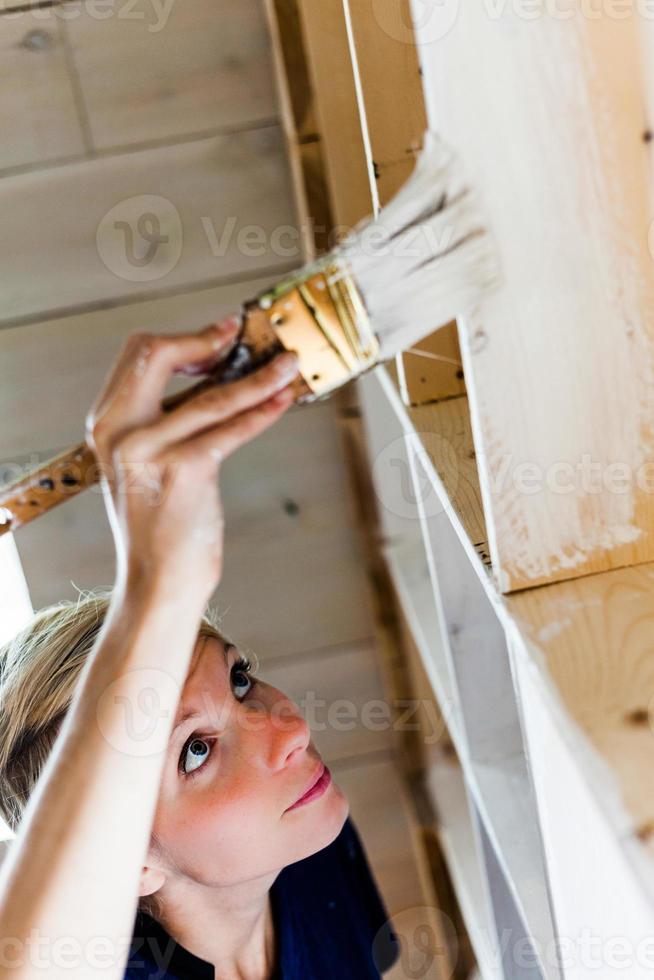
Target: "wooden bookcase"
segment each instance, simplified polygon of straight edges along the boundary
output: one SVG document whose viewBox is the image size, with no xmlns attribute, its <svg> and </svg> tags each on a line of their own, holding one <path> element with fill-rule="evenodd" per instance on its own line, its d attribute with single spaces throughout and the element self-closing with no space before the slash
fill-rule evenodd
<svg viewBox="0 0 654 980">
<path fill-rule="evenodd" d="M 647 249 L 652 175 L 648 113 L 653 90 L 642 60 L 654 36 L 645 18 L 574 10 L 569 18 L 512 9 L 449 5 L 435 5 L 430 19 L 422 3 L 412 32 L 410 4 L 402 0 L 267 0 L 273 25 L 289 7 L 296 11 L 313 115 L 313 143 L 335 225 L 349 225 L 384 203 L 409 173 L 427 121 L 452 141 L 482 195 L 506 270 L 506 285 L 474 319 L 444 326 L 423 345 L 443 361 L 399 359 L 362 378 L 357 385 L 367 438 L 368 462 L 382 528 L 380 544 L 421 670 L 444 720 L 450 752 L 430 752 L 420 775 L 483 978 L 571 980 L 625 976 L 639 980 L 654 970 L 654 577 L 651 507 L 645 493 L 559 495 L 548 486 L 538 494 L 496 488 L 497 465 L 507 453 L 515 463 L 537 462 L 541 473 L 590 449 L 607 468 L 618 459 L 632 469 L 651 463 L 652 261 Z M 290 114 L 286 140 L 296 155 L 303 139 Z M 283 52 L 277 47 L 281 90 L 293 89 Z M 300 213 L 311 210 L 299 180 Z"/>
</svg>

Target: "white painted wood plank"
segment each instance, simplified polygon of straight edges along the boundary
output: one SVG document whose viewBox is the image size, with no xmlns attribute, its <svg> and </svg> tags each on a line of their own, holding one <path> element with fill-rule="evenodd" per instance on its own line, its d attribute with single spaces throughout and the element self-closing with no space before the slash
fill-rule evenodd
<svg viewBox="0 0 654 980">
<path fill-rule="evenodd" d="M 0 538 L 0 646 L 11 639 L 31 618 L 33 611 L 29 591 L 16 546 L 14 535 L 8 532 Z"/>
<path fill-rule="evenodd" d="M 484 4 L 454 5 L 434 17 L 421 17 L 422 4 L 414 4 L 431 124 L 460 152 L 467 179 L 477 188 L 501 258 L 504 288 L 483 302 L 475 314 L 459 324 L 493 561 L 500 590 L 508 591 L 654 558 L 654 516 L 646 476 L 654 457 L 652 410 L 654 280 L 648 238 L 650 214 L 650 148 L 643 138 L 646 107 L 638 37 L 646 21 L 634 7 L 616 19 L 605 6 L 589 17 L 577 5 L 566 17 L 551 16 L 549 8 L 535 8 L 523 18 L 521 5 L 499 5 L 492 17 Z"/>
<path fill-rule="evenodd" d="M 286 268 L 299 258 L 298 239 L 293 233 L 294 213 L 282 138 L 277 126 L 74 164 L 67 167 L 10 177 L 0 183 L 0 206 L 3 216 L 0 280 L 3 302 L 0 318 L 5 322 L 117 300 L 226 278 L 253 277 L 267 269 Z"/>
<path fill-rule="evenodd" d="M 444 645 L 427 559 L 424 550 L 412 545 L 398 545 L 387 548 L 384 552 L 403 611 L 424 668 L 453 742 L 460 751 L 463 743 L 462 722 L 454 694 L 454 685 L 449 662 Z"/>
<path fill-rule="evenodd" d="M 494 926 L 474 827 L 469 807 L 463 774 L 459 765 L 443 761 L 430 767 L 426 777 L 428 791 L 438 816 L 438 832 L 461 909 L 475 954 L 482 967 L 482 976 L 487 980 L 502 977 Z"/>
<path fill-rule="evenodd" d="M 76 109 L 72 85 L 68 72 L 60 21 L 52 8 L 36 12 L 26 11 L 4 15 L 0 19 L 0 147 L 0 170 L 45 162 L 59 158 L 73 157 L 84 152 L 84 143 Z"/>
<path fill-rule="evenodd" d="M 100 149 L 222 128 L 242 128 L 277 116 L 269 38 L 260 0 L 175 0 L 159 4 L 143 4 L 136 7 L 118 6 L 112 16 L 98 17 L 94 5 L 71 5 L 65 23 L 84 96 L 94 145 Z"/>
</svg>

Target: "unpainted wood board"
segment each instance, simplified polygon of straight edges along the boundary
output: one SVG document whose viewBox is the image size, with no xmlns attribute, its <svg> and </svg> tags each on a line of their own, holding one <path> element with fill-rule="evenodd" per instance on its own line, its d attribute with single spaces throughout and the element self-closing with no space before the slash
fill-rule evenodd
<svg viewBox="0 0 654 980">
<path fill-rule="evenodd" d="M 543 671 L 545 682 L 551 684 L 570 716 L 589 739 L 616 777 L 635 832 L 640 832 L 654 848 L 654 788 L 650 777 L 654 764 L 654 564 L 647 563 L 634 567 L 615 570 L 520 592 L 505 599 L 529 655 Z"/>
<path fill-rule="evenodd" d="M 451 323 L 413 345 L 411 349 L 400 355 L 403 372 L 402 385 L 398 388 L 406 405 L 419 405 L 456 396 L 465 395 L 465 383 L 461 356 L 456 327 L 456 323 Z"/>
<path fill-rule="evenodd" d="M 55 159 L 79 156 L 85 148 L 75 103 L 73 88 L 68 70 L 61 22 L 52 8 L 33 11 L 22 11 L 0 16 L 0 131 L 3 135 L 0 145 L 0 170 L 42 163 Z"/>
<path fill-rule="evenodd" d="M 255 296 L 270 284 L 270 277 L 182 293 L 177 295 L 6 329 L 0 331 L 0 416 L 3 420 L 0 457 L 5 461 L 35 453 L 41 458 L 45 451 L 74 444 L 83 438 L 85 416 L 123 343 L 130 334 L 140 331 L 168 334 L 194 331 L 238 309 L 242 302 Z M 190 380 L 178 378 L 170 387 L 171 391 L 186 387 Z"/>
<path fill-rule="evenodd" d="M 266 128 L 77 163 L 70 166 L 11 177 L 0 182 L 0 206 L 3 216 L 0 286 L 4 298 L 0 318 L 6 322 L 71 312 L 88 304 L 106 303 L 228 278 L 250 277 L 301 262 L 282 134 L 277 126 Z"/>
<path fill-rule="evenodd" d="M 431 125 L 458 150 L 466 175 L 480 195 L 484 218 L 493 233 L 502 269 L 503 287 L 486 298 L 475 313 L 460 322 L 460 333 L 492 555 L 499 587 L 503 592 L 649 560 L 654 556 L 654 511 L 648 472 L 654 457 L 652 418 L 654 280 L 649 245 L 650 148 L 644 140 L 645 90 L 639 59 L 640 18 L 636 10 L 617 20 L 604 11 L 590 19 L 576 9 L 570 19 L 552 18 L 544 11 L 526 19 L 511 5 L 493 19 L 479 5 L 462 6 L 454 23 L 434 38 L 435 22 L 419 26 Z"/>
<path fill-rule="evenodd" d="M 487 537 L 479 480 L 477 459 L 471 430 L 468 398 L 461 396 L 436 403 L 406 408 L 407 412 L 421 441 L 422 446 L 440 477 L 455 510 L 471 542 L 486 565 L 490 565 Z M 423 495 L 436 492 L 424 482 Z"/>
<path fill-rule="evenodd" d="M 567 967 L 572 964 L 574 980 L 590 980 L 599 970 L 607 979 L 627 970 L 630 980 L 646 980 L 651 974 L 651 960 L 641 952 L 651 944 L 654 867 L 651 857 L 622 823 L 607 818 L 616 808 L 612 780 L 603 773 L 591 773 L 592 759 L 581 759 L 571 751 L 571 734 L 555 714 L 549 711 L 536 677 L 522 657 L 516 659 L 516 680 L 525 704 L 525 729 L 530 751 L 532 777 L 538 798 L 550 889 L 555 911 L 559 936 L 564 937 L 571 948 L 580 951 L 590 935 L 598 958 L 578 954 L 572 960 L 566 957 L 566 976 L 571 974 Z M 629 951 L 619 967 L 609 952 L 617 936 L 622 950 Z"/>
<path fill-rule="evenodd" d="M 422 144 L 423 135 L 427 125 L 425 105 L 416 46 L 411 29 L 411 3 L 407 0 L 345 0 L 349 10 L 363 95 L 366 122 L 375 166 L 380 204 L 385 204 L 413 172 L 415 154 Z"/>
<path fill-rule="evenodd" d="M 264 6 L 268 21 L 271 39 L 275 80 L 282 124 L 286 139 L 289 166 L 305 261 L 312 261 L 324 241 L 325 233 L 331 226 L 329 197 L 315 112 L 314 97 L 309 75 L 301 23 L 296 0 L 265 0 Z M 325 230 L 319 233 L 315 224 L 325 224 Z"/>
<path fill-rule="evenodd" d="M 315 109 L 315 99 L 309 69 L 299 8 L 297 0 L 263 0 L 270 28 L 276 79 L 282 120 L 289 139 L 301 143 L 318 139 L 318 128 Z"/>
<path fill-rule="evenodd" d="M 413 172 L 416 152 L 422 145 L 427 119 L 420 67 L 412 24 L 410 0 L 343 0 L 351 23 L 362 100 L 360 115 L 365 127 L 372 157 L 378 199 L 381 206 L 386 205 Z M 444 324 L 423 342 L 413 346 L 429 355 L 406 354 L 402 356 L 408 400 L 412 404 L 438 400 L 465 393 L 456 323 Z"/>
<path fill-rule="evenodd" d="M 83 93 L 94 145 L 99 149 L 170 138 L 221 128 L 242 128 L 275 118 L 277 113 L 270 48 L 270 41 L 260 0 L 185 0 L 158 4 L 143 4 L 137 9 L 127 5 L 117 5 L 110 16 L 98 16 L 94 5 L 72 5 L 64 21 Z"/>
<path fill-rule="evenodd" d="M 318 124 L 325 155 L 326 169 L 336 225 L 347 230 L 373 212 L 373 197 L 365 151 L 342 0 L 299 0 L 311 75 L 315 96 Z"/>
</svg>

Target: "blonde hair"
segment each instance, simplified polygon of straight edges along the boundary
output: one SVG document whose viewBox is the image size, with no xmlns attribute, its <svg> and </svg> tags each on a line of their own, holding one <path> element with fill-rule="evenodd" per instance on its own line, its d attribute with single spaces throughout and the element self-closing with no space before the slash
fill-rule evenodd
<svg viewBox="0 0 654 980">
<path fill-rule="evenodd" d="M 112 594 L 110 590 L 96 590 L 84 594 L 77 600 L 65 600 L 39 610 L 25 627 L 10 641 L 0 648 L 0 814 L 14 832 L 18 829 L 26 806 L 52 748 L 75 691 L 80 673 L 95 643 L 108 611 Z M 201 621 L 197 635 L 226 639 L 217 624 L 217 615 L 207 609 Z M 142 899 L 138 907 L 148 912 L 156 907 L 156 903 Z M 154 835 L 151 844 L 156 850 L 162 850 Z"/>
</svg>

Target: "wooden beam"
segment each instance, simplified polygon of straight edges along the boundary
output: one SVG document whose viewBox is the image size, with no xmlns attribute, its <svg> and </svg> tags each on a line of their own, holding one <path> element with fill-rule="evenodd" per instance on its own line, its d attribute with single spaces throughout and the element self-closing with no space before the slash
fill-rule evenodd
<svg viewBox="0 0 654 980">
<path fill-rule="evenodd" d="M 375 181 L 374 196 L 380 206 L 386 204 L 408 178 L 414 169 L 416 151 L 420 148 L 427 121 L 420 66 L 412 26 L 410 0 L 342 0 L 350 33 L 355 71 L 360 83 L 359 109 Z M 464 394 L 465 388 L 456 324 L 449 323 L 397 359 L 402 385 L 403 397 L 408 404 L 421 404 Z"/>
<path fill-rule="evenodd" d="M 418 28 L 431 124 L 459 151 L 466 174 L 479 193 L 499 251 L 504 286 L 459 325 L 492 559 L 499 587 L 503 592 L 654 559 L 654 514 L 651 480 L 654 446 L 652 382 L 654 375 L 654 280 L 648 240 L 651 149 L 646 139 L 646 90 L 639 62 L 643 21 L 635 9 L 616 19 L 603 9 L 590 19 L 574 7 L 569 18 L 553 18 L 544 8 L 525 18 L 515 5 L 507 5 L 493 17 L 483 5 L 461 5 L 453 24 L 423 17 Z"/>
</svg>

